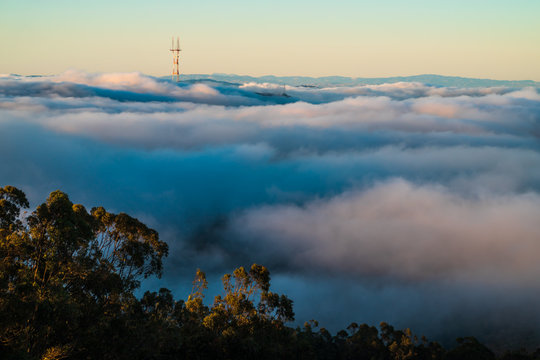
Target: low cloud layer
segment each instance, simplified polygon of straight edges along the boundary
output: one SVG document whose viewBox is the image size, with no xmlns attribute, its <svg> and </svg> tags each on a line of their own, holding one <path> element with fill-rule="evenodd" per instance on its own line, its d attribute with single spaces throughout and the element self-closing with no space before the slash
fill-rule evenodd
<svg viewBox="0 0 540 360">
<path fill-rule="evenodd" d="M 362 192 L 346 192 L 334 197 L 312 201 L 302 206 L 290 205 L 267 206 L 248 211 L 235 218 L 231 225 L 236 239 L 246 239 L 246 245 L 260 251 L 252 251 L 266 262 L 282 263 L 294 271 L 315 269 L 328 274 L 347 274 L 353 278 L 374 277 L 416 282 L 447 279 L 482 284 L 491 283 L 500 285 L 504 283 L 514 286 L 534 286 L 540 288 L 536 281 L 540 274 L 540 265 L 537 257 L 540 252 L 538 217 L 540 213 L 540 196 L 536 193 L 513 195 L 466 197 L 459 196 L 440 186 L 416 186 L 402 180 L 396 180 L 374 186 Z"/>
<path fill-rule="evenodd" d="M 101 204 L 114 211 L 128 211 L 157 229 L 171 247 L 164 283 L 181 294 L 197 266 L 216 276 L 234 267 L 256 261 L 269 265 L 279 288 L 295 297 L 300 323 L 314 317 L 330 323 L 324 325 L 334 329 L 347 326 L 346 321 L 391 321 L 444 338 L 464 334 L 460 328 L 480 336 L 488 334 L 488 329 L 510 324 L 513 333 L 524 333 L 540 325 L 540 313 L 530 300 L 538 298 L 540 240 L 540 95 L 537 88 L 431 86 L 418 82 L 397 82 L 390 84 L 313 87 L 252 81 L 242 82 L 192 79 L 178 84 L 140 74 L 92 74 L 70 71 L 56 76 L 28 77 L 9 75 L 0 76 L 0 183 L 18 186 L 28 193 L 34 205 L 58 187 L 69 193 L 73 200 L 89 206 Z M 348 286 L 337 308 L 325 308 L 337 286 Z M 412 311 L 390 311 L 399 298 Z M 447 330 L 433 324 L 455 319 Z"/>
</svg>

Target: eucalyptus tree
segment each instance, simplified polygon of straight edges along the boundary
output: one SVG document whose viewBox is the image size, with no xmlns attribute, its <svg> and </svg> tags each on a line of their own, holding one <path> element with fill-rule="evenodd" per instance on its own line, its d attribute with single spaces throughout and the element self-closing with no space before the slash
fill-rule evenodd
<svg viewBox="0 0 540 360">
<path fill-rule="evenodd" d="M 7 186 L 0 190 L 0 251 L 2 258 L 0 273 L 0 340 L 5 346 L 35 357 L 48 352 L 72 354 L 96 351 L 91 345 L 90 339 L 98 339 L 103 336 L 113 336 L 123 313 L 134 301 L 133 292 L 139 285 L 142 278 L 162 275 L 162 259 L 168 252 L 167 244 L 159 240 L 157 232 L 125 213 L 113 214 L 100 207 L 87 211 L 84 206 L 72 203 L 67 195 L 60 191 L 53 191 L 44 203 L 30 213 L 22 211 L 29 206 L 25 194 L 17 188 Z"/>
</svg>

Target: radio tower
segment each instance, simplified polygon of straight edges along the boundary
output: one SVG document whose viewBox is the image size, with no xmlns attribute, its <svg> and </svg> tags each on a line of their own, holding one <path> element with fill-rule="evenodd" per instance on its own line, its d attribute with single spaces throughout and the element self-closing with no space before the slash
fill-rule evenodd
<svg viewBox="0 0 540 360">
<path fill-rule="evenodd" d="M 173 63 L 172 80 L 174 80 L 176 74 L 176 82 L 179 82 L 179 59 L 181 48 L 180 50 L 179 41 L 179 37 L 177 37 L 176 42 L 176 48 L 174 42 L 174 36 L 172 39 L 172 45 L 170 51 L 172 52 L 173 56 Z"/>
</svg>

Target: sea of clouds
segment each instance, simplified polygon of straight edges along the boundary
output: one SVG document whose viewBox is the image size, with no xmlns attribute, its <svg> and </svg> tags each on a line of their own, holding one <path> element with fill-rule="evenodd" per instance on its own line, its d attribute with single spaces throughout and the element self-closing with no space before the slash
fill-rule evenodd
<svg viewBox="0 0 540 360">
<path fill-rule="evenodd" d="M 60 189 L 88 207 L 102 204 L 112 211 L 127 211 L 157 229 L 171 248 L 164 279 L 145 286 L 168 286 L 182 297 L 189 291 L 192 274 L 199 266 L 217 281 L 220 274 L 236 266 L 259 262 L 270 268 L 275 286 L 295 300 L 298 323 L 314 318 L 333 330 L 346 327 L 350 321 L 377 323 L 385 320 L 445 341 L 457 335 L 475 335 L 495 345 L 502 337 L 516 346 L 539 340 L 540 310 L 540 179 L 540 94 L 536 87 L 443 87 L 414 82 L 323 87 L 251 82 L 232 82 L 192 79 L 177 83 L 136 73 L 98 74 L 70 71 L 53 76 L 0 75 L 0 185 L 17 185 L 28 194 L 34 207 L 51 191 Z"/>
</svg>

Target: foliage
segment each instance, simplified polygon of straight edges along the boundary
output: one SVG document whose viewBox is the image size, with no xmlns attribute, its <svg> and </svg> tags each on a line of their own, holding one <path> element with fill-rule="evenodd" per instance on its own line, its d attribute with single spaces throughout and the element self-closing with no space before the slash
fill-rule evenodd
<svg viewBox="0 0 540 360">
<path fill-rule="evenodd" d="M 61 358 L 71 356 L 96 353 L 100 347 L 91 346 L 99 340 L 105 340 L 120 327 L 116 324 L 123 318 L 133 299 L 133 290 L 137 288 L 141 278 L 153 275 L 161 275 L 162 259 L 167 253 L 167 245 L 159 239 L 156 232 L 128 215 L 107 213 L 103 208 L 96 208 L 89 212 L 81 205 L 73 204 L 65 193 L 57 191 L 50 194 L 46 202 L 40 205 L 30 214 L 20 214 L 29 205 L 23 192 L 12 187 L 6 187 L 0 190 L 0 252 L 2 256 L 0 267 L 0 339 L 3 345 L 31 357 Z"/>
</svg>

